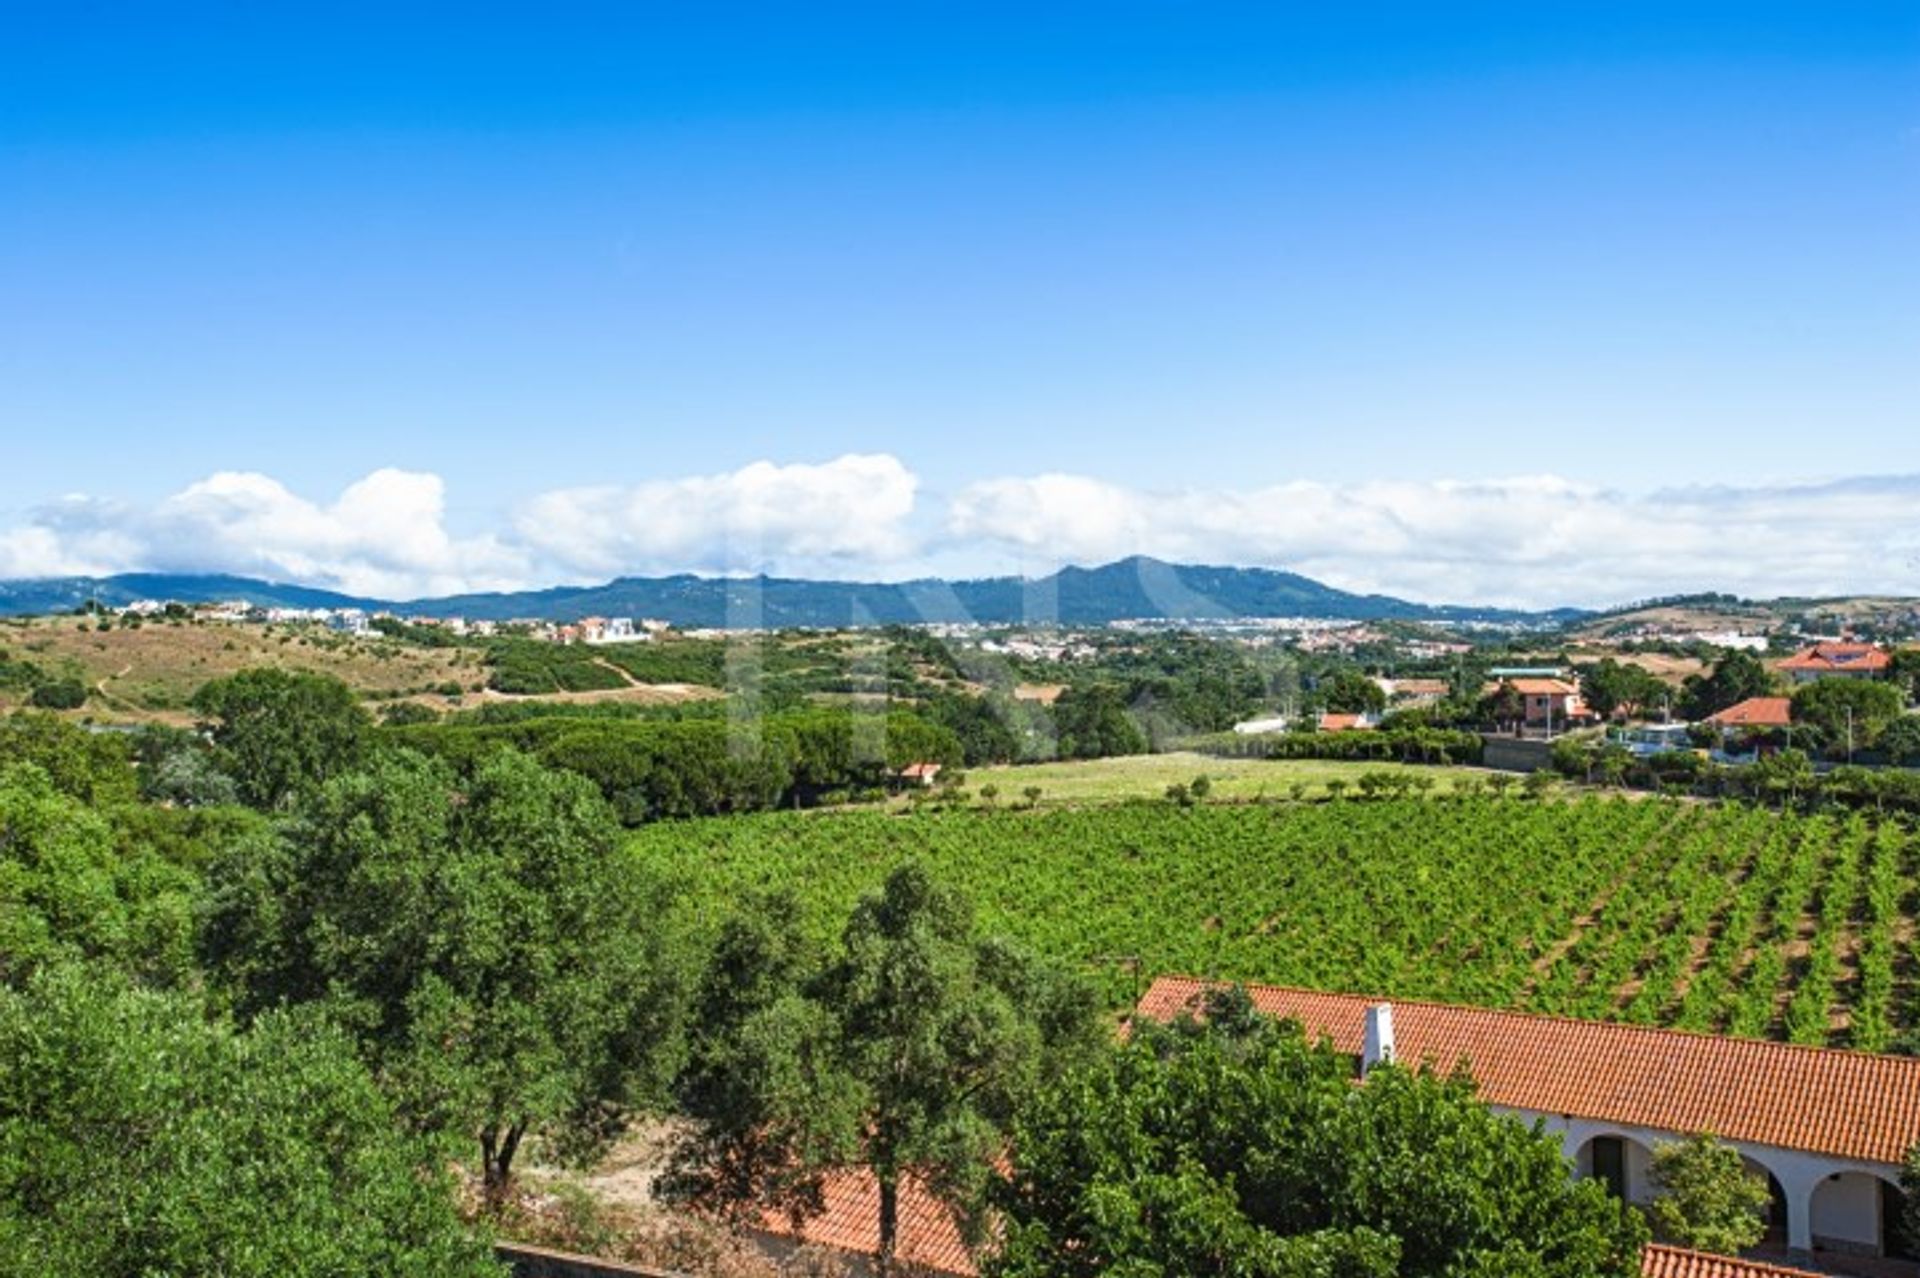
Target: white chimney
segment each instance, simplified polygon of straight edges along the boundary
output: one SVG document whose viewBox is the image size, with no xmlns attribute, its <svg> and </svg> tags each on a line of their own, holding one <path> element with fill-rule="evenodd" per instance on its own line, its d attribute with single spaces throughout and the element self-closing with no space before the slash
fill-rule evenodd
<svg viewBox="0 0 1920 1278">
<path fill-rule="evenodd" d="M 1368 1007 L 1365 1015 L 1361 1070 L 1363 1075 L 1379 1064 L 1392 1062 L 1395 1058 L 1395 1046 L 1391 1003 L 1379 1003 Z"/>
</svg>

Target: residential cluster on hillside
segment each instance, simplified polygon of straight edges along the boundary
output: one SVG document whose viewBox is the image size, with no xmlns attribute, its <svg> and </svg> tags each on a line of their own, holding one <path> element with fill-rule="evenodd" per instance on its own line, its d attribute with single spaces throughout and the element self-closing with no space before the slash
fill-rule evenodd
<svg viewBox="0 0 1920 1278">
<path fill-rule="evenodd" d="M 385 621 L 442 630 L 453 636 L 485 638 L 504 633 L 556 643 L 610 644 L 648 642 L 673 629 L 667 622 L 653 618 L 613 617 L 585 617 L 572 623 L 529 618 L 504 620 L 471 619 L 458 615 L 441 616 L 403 615 L 387 610 L 371 610 L 355 607 L 323 607 L 305 608 L 260 605 L 243 600 L 185 604 L 172 601 L 143 599 L 109 610 L 121 616 L 145 619 L 184 614 L 201 620 L 237 624 L 288 625 L 315 625 L 349 635 L 371 635 L 379 629 L 376 623 Z"/>
</svg>

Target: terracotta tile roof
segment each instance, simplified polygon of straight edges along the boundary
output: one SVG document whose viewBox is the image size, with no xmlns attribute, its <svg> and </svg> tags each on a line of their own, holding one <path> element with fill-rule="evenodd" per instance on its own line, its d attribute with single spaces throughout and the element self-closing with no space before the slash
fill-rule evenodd
<svg viewBox="0 0 1920 1278">
<path fill-rule="evenodd" d="M 1791 699 L 1786 697 L 1754 697 L 1740 702 L 1708 717 L 1707 722 L 1719 726 L 1731 727 L 1736 726 L 1785 727 L 1791 722 Z"/>
<path fill-rule="evenodd" d="M 796 1232 L 785 1216 L 768 1216 L 762 1226 L 765 1233 L 803 1243 L 832 1247 L 855 1255 L 872 1256 L 877 1250 L 877 1189 L 869 1173 L 848 1171 L 829 1185 L 827 1212 Z M 902 1185 L 899 1201 L 901 1228 L 900 1259 L 933 1271 L 963 1278 L 976 1278 L 978 1266 L 966 1248 L 949 1214 L 918 1182 L 909 1180 Z M 1807 1271 L 1650 1243 L 1642 1253 L 1642 1278 L 1819 1278 Z"/>
<path fill-rule="evenodd" d="M 930 779 L 937 775 L 942 769 L 942 765 L 936 762 L 915 762 L 907 765 L 900 770 L 898 774 L 902 779 Z"/>
<path fill-rule="evenodd" d="M 1563 680 L 1548 678 L 1517 677 L 1507 679 L 1503 681 L 1524 695 L 1554 695 L 1563 696 L 1576 694 L 1578 690 L 1576 686 Z"/>
<path fill-rule="evenodd" d="M 1327 713 L 1320 715 L 1319 724 L 1320 730 L 1326 732 L 1337 732 L 1360 729 L 1363 725 L 1361 715 L 1349 713 L 1342 714 Z"/>
<path fill-rule="evenodd" d="M 830 1176 L 825 1187 L 825 1211 L 805 1221 L 797 1230 L 785 1213 L 767 1213 L 759 1226 L 764 1233 L 806 1244 L 824 1246 L 868 1257 L 878 1252 L 879 1195 L 877 1182 L 864 1170 L 847 1170 Z M 900 1261 L 970 1278 L 978 1271 L 952 1214 L 918 1181 L 909 1176 L 902 1181 L 898 1198 L 898 1237 L 896 1255 Z"/>
<path fill-rule="evenodd" d="M 1811 1271 L 1774 1265 L 1758 1261 L 1733 1258 L 1650 1243 L 1642 1253 L 1641 1278 L 1820 1278 Z"/>
<path fill-rule="evenodd" d="M 1399 1058 L 1447 1069 L 1465 1062 L 1488 1102 L 1548 1114 L 1563 1114 L 1681 1133 L 1709 1131 L 1723 1138 L 1885 1164 L 1899 1164 L 1920 1137 L 1920 1058 L 1898 1057 L 1431 1003 L 1394 1002 L 1394 1031 Z M 1260 1010 L 1300 1021 L 1310 1033 L 1327 1036 L 1338 1050 L 1359 1054 L 1366 1008 L 1380 999 L 1254 985 L 1249 991 Z M 1165 976 L 1156 980 L 1138 1005 L 1139 1014 L 1166 1021 L 1191 1008 L 1212 983 Z"/>
<path fill-rule="evenodd" d="M 1874 645 L 1861 643 L 1817 643 L 1780 663 L 1782 669 L 1830 672 L 1863 670 L 1876 672 L 1886 670 L 1892 662 L 1889 654 Z"/>
</svg>

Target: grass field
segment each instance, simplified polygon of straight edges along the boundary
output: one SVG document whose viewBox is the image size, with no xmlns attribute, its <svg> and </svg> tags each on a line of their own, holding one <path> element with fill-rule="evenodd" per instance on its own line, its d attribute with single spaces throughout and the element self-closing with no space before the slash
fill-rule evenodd
<svg viewBox="0 0 1920 1278">
<path fill-rule="evenodd" d="M 88 703 L 73 715 L 118 721 L 191 722 L 190 699 L 204 682 L 255 666 L 335 675 L 370 700 L 415 699 L 445 710 L 518 699 L 483 688 L 489 674 L 478 648 L 431 648 L 380 637 L 350 637 L 313 626 L 235 624 L 210 621 L 149 621 L 137 628 L 113 626 L 103 631 L 90 619 L 65 616 L 0 620 L 0 651 L 37 665 L 54 677 L 77 676 L 90 692 Z M 595 692 L 549 694 L 540 699 L 573 702 L 623 701 L 658 704 L 717 696 L 716 690 L 689 686 L 645 684 L 609 667 L 611 677 L 625 685 Z M 0 713 L 26 704 L 26 693 L 0 690 Z"/>
<path fill-rule="evenodd" d="M 1488 797 L 1252 804 L 1129 803 L 1025 809 L 770 814 L 655 824 L 636 833 L 632 847 L 681 883 L 684 906 L 707 928 L 757 890 L 785 887 L 798 895 L 807 927 L 826 942 L 856 900 L 904 858 L 917 857 L 973 899 L 984 923 L 1093 974 L 1116 1007 L 1130 1001 L 1144 979 L 1171 972 L 1400 997 L 1417 997 L 1883 1050 L 1920 1035 L 1914 918 L 1920 890 L 1920 840 L 1901 824 L 1858 815 L 1785 815 L 1748 807 L 1587 796 L 1560 803 Z"/>
<path fill-rule="evenodd" d="M 975 791 L 987 784 L 997 787 L 1002 802 L 1016 801 L 1028 785 L 1041 788 L 1040 805 L 1100 803 L 1139 798 L 1161 798 L 1172 784 L 1188 784 L 1202 774 L 1209 779 L 1212 799 L 1248 800 L 1289 798 L 1294 784 L 1305 784 L 1308 798 L 1326 795 L 1326 782 L 1339 779 L 1351 785 L 1368 772 L 1403 773 L 1432 778 L 1443 788 L 1457 778 L 1485 776 L 1483 768 L 1439 767 L 1391 763 L 1307 760 L 1225 759 L 1188 752 L 1170 753 L 1083 761 L 975 768 L 967 770 L 966 785 Z"/>
</svg>

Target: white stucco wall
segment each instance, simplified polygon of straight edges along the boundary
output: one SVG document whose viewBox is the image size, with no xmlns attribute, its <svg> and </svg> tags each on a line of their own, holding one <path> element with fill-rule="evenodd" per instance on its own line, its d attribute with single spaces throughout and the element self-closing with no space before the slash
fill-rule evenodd
<svg viewBox="0 0 1920 1278">
<path fill-rule="evenodd" d="M 1824 1179 L 1815 1186 L 1813 1197 L 1813 1230 L 1815 1246 L 1837 1244 L 1843 1249 L 1861 1248 L 1870 1252 L 1876 1249 L 1880 1236 L 1880 1182 L 1873 1177 L 1856 1173 L 1844 1173 L 1835 1178 Z"/>
<path fill-rule="evenodd" d="M 1788 1246 L 1807 1252 L 1823 1246 L 1838 1251 L 1877 1253 L 1881 1237 L 1879 1183 L 1882 1178 L 1897 1184 L 1899 1168 L 1747 1142 L 1729 1141 L 1748 1161 L 1779 1180 L 1788 1205 Z M 1496 1110 L 1542 1126 L 1561 1140 L 1563 1151 L 1579 1176 L 1591 1175 L 1590 1141 L 1597 1136 L 1616 1136 L 1624 1141 L 1628 1201 L 1646 1203 L 1653 1193 L 1649 1172 L 1651 1151 L 1660 1144 L 1682 1139 L 1681 1133 L 1494 1106 Z"/>
</svg>

